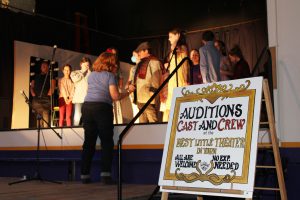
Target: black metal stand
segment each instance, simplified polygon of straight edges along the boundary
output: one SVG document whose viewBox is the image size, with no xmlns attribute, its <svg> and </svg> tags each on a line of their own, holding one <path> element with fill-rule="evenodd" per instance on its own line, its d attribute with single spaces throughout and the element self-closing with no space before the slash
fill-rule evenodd
<svg viewBox="0 0 300 200">
<path fill-rule="evenodd" d="M 140 110 L 127 125 L 123 130 L 119 136 L 118 143 L 118 200 L 122 200 L 122 144 L 124 136 L 126 135 L 128 131 L 134 124 L 134 123 L 145 110 L 146 108 L 159 93 L 162 89 L 173 76 L 181 66 L 184 62 L 189 60 L 189 57 L 186 57 L 181 60 L 181 61 L 176 67 L 164 81 L 155 92 L 149 99 L 145 104 Z"/>
<path fill-rule="evenodd" d="M 153 198 L 159 191 L 160 186 L 157 185 L 148 199 L 148 200 L 152 200 Z"/>
<path fill-rule="evenodd" d="M 53 75 L 53 65 L 55 64 L 54 60 L 55 54 L 57 47 L 58 46 L 54 45 L 53 48 L 51 60 L 49 65 L 49 69 L 48 70 L 45 78 L 44 81 L 41 92 L 40 91 L 39 97 L 42 97 L 45 86 L 47 79 L 48 75 L 49 77 L 49 78 L 50 84 L 49 82 L 51 94 L 50 99 L 50 116 L 53 116 L 53 94 L 55 90 L 55 88 L 54 88 L 52 83 Z M 51 127 L 53 126 L 53 122 L 51 119 Z M 50 127 L 49 124 L 48 127 Z"/>
<path fill-rule="evenodd" d="M 49 182 L 54 183 L 61 184 L 61 182 L 49 180 L 42 178 L 42 177 L 40 173 L 40 140 L 41 120 L 47 124 L 56 134 L 61 140 L 62 138 L 54 129 L 49 126 L 48 122 L 44 120 L 42 116 L 33 109 L 32 106 L 28 98 L 25 94 L 24 91 L 21 91 L 22 96 L 24 97 L 26 102 L 29 106 L 29 107 L 35 111 L 38 122 L 37 135 L 37 140 L 36 159 L 36 170 L 33 177 L 26 177 L 18 181 L 8 183 L 8 185 L 18 184 L 19 183 L 31 181 L 36 180 Z"/>
</svg>

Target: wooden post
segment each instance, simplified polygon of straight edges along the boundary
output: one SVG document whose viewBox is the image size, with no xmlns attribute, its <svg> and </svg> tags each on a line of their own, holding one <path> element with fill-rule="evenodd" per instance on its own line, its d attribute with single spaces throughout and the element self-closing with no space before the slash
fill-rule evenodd
<svg viewBox="0 0 300 200">
<path fill-rule="evenodd" d="M 162 200 L 167 200 L 168 198 L 168 192 L 162 192 L 161 199 Z"/>
</svg>

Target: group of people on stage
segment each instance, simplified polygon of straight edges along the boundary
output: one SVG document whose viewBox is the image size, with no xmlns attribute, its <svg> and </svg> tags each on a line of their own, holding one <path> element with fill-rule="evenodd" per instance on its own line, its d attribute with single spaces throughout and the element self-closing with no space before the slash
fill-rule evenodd
<svg viewBox="0 0 300 200">
<path fill-rule="evenodd" d="M 140 123 L 156 122 L 161 121 L 168 121 L 170 109 L 173 90 L 176 87 L 180 87 L 189 85 L 216 82 L 219 81 L 251 77 L 250 69 L 244 58 L 239 46 L 235 46 L 227 53 L 225 43 L 219 40 L 216 40 L 212 31 L 205 31 L 202 36 L 202 40 L 203 46 L 198 50 L 193 48 L 189 53 L 184 34 L 178 29 L 174 29 L 169 32 L 170 51 L 163 63 L 151 54 L 151 45 L 147 42 L 141 43 L 133 52 L 134 60 L 137 64 L 131 69 L 129 79 L 125 87 L 133 85 L 137 88 L 134 94 L 133 102 L 141 109 L 163 81 L 185 57 L 190 56 L 191 63 L 187 59 L 178 70 L 175 76 L 170 79 L 167 85 L 160 94 L 160 98 L 151 102 L 139 119 Z M 159 115 L 163 112 L 163 118 Z"/>
<path fill-rule="evenodd" d="M 59 126 L 64 126 L 64 124 L 71 126 L 73 121 L 73 125 L 79 125 L 81 117 L 81 107 L 84 101 L 84 99 L 87 93 L 88 85 L 87 81 L 88 77 L 91 72 L 90 68 L 91 62 L 89 58 L 83 57 L 80 63 L 80 70 L 72 71 L 72 68 L 70 64 L 66 64 L 62 67 L 63 77 L 58 80 L 59 96 L 58 102 L 59 110 Z M 49 121 L 49 113 L 51 109 L 51 97 L 53 94 L 56 86 L 56 82 L 54 78 L 50 81 L 49 69 L 49 65 L 47 61 L 42 61 L 40 69 L 40 74 L 37 74 L 30 84 L 30 88 L 31 96 L 33 97 L 32 104 L 33 109 L 38 113 L 42 115 L 43 119 L 40 122 L 41 127 L 48 127 Z M 73 120 L 71 118 L 74 110 Z"/>
<path fill-rule="evenodd" d="M 59 127 L 68 126 L 75 126 L 82 125 L 82 114 L 81 112 L 83 103 L 87 93 L 88 87 L 88 78 L 91 72 L 92 65 L 91 60 L 87 57 L 83 57 L 80 62 L 80 69 L 72 71 L 72 66 L 69 64 L 65 64 L 61 69 L 63 73 L 63 77 L 58 80 L 58 86 L 59 96 L 58 100 L 59 114 L 59 118 L 58 123 Z M 30 83 L 30 91 L 33 98 L 32 103 L 33 109 L 44 118 L 40 122 L 41 127 L 48 127 L 50 120 L 49 113 L 51 109 L 51 97 L 55 91 L 56 83 L 55 79 L 52 77 L 51 83 L 50 81 L 49 64 L 47 60 L 43 60 L 41 64 L 40 71 Z M 114 112 L 119 113 L 118 115 L 114 115 L 114 123 L 122 123 L 122 119 L 120 119 L 120 102 L 117 100 L 114 104 Z M 118 66 L 118 71 L 116 77 L 118 84 L 119 90 L 122 86 L 122 79 L 120 71 Z M 113 54 L 117 57 L 117 50 L 114 48 L 108 48 L 106 51 Z M 119 67 L 119 62 L 117 58 L 117 64 Z"/>
<path fill-rule="evenodd" d="M 202 36 L 202 40 L 203 46 L 198 50 L 193 48 L 189 53 L 184 34 L 178 29 L 174 29 L 169 32 L 170 51 L 163 63 L 152 54 L 149 42 L 142 42 L 133 52 L 133 60 L 136 64 L 130 71 L 130 75 L 125 87 L 127 90 L 129 85 L 133 85 L 137 88 L 132 98 L 132 102 L 136 105 L 138 109 L 141 109 L 167 76 L 173 71 L 183 58 L 190 56 L 191 62 L 186 61 L 179 69 L 175 76 L 170 79 L 167 85 L 160 94 L 160 98 L 153 100 L 139 119 L 140 123 L 168 121 L 173 88 L 188 85 L 207 83 L 240 78 L 245 78 L 250 76 L 250 68 L 244 58 L 240 48 L 235 45 L 228 53 L 224 41 L 216 40 L 212 31 L 205 31 Z M 80 70 L 72 71 L 71 65 L 67 64 L 63 66 L 62 71 L 64 75 L 58 82 L 59 94 L 58 104 L 59 106 L 59 126 L 76 126 L 81 124 L 81 108 L 87 93 L 88 83 L 88 78 L 91 72 L 91 62 L 89 58 L 83 57 L 80 63 Z M 33 106 L 43 117 L 49 123 L 49 112 L 51 108 L 50 97 L 54 93 L 55 83 L 53 79 L 50 85 L 49 76 L 45 79 L 50 67 L 47 62 L 42 62 L 41 67 L 41 72 L 31 83 L 31 94 L 33 98 Z M 120 68 L 117 52 L 116 48 L 109 48 L 105 51 L 116 56 L 118 69 L 117 70 L 116 78 L 119 90 L 123 87 L 123 79 Z M 114 123 L 119 124 L 123 122 L 120 101 L 113 102 L 114 113 Z M 41 122 L 41 127 L 48 127 L 45 122 Z"/>
<path fill-rule="evenodd" d="M 60 115 L 65 116 L 66 112 L 66 125 L 71 126 L 71 121 L 72 105 L 75 109 L 74 116 L 74 125 L 78 125 L 82 117 L 84 132 L 84 139 L 82 156 L 81 177 L 83 183 L 89 183 L 91 180 L 90 174 L 92 159 L 95 152 L 96 141 L 99 136 L 102 149 L 101 176 L 101 181 L 106 184 L 112 184 L 111 171 L 114 144 L 113 137 L 114 117 L 113 110 L 115 106 L 114 103 L 132 94 L 132 100 L 140 110 L 161 84 L 184 58 L 190 55 L 191 63 L 187 59 L 173 77 L 169 81 L 166 87 L 164 87 L 159 96 L 150 103 L 139 119 L 141 123 L 158 122 L 161 118 L 166 122 L 169 117 L 173 88 L 194 84 L 210 83 L 225 80 L 250 77 L 250 68 L 245 60 L 239 47 L 235 46 L 227 53 L 224 42 L 215 40 L 213 32 L 209 31 L 204 31 L 202 39 L 203 45 L 199 50 L 193 49 L 189 54 L 184 35 L 179 29 L 174 29 L 169 32 L 169 40 L 171 48 L 164 63 L 152 54 L 149 42 L 142 42 L 133 52 L 133 56 L 132 60 L 137 64 L 131 68 L 129 77 L 125 87 L 126 92 L 122 92 L 121 88 L 123 80 L 120 71 L 120 66 L 115 49 L 109 49 L 99 55 L 99 56 L 93 64 L 91 69 L 91 61 L 87 58 L 83 58 L 80 63 L 81 69 L 73 72 L 70 65 L 66 64 L 63 68 L 64 77 L 59 80 L 59 99 Z M 54 90 L 50 88 L 50 81 L 43 82 L 45 75 L 50 68 L 42 63 L 41 68 L 42 73 L 34 79 L 31 85 L 31 93 L 33 97 L 33 105 L 39 111 L 49 109 L 48 105 L 45 106 Z M 63 117 L 59 119 L 59 125 L 62 126 L 64 121 Z M 163 117 L 158 114 L 163 112 Z"/>
</svg>

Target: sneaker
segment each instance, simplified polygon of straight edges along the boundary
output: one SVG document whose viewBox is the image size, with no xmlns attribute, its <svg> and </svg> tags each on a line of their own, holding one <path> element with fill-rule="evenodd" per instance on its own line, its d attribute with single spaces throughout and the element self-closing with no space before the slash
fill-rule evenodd
<svg viewBox="0 0 300 200">
<path fill-rule="evenodd" d="M 102 176 L 101 179 L 101 183 L 102 183 L 106 185 L 115 185 L 116 184 L 116 180 L 115 182 L 111 177 L 112 176 Z"/>
</svg>

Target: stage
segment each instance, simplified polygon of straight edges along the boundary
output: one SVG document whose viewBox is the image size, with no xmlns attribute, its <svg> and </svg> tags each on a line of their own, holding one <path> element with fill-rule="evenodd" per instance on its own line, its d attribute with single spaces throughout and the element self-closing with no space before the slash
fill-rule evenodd
<svg viewBox="0 0 300 200">
<path fill-rule="evenodd" d="M 0 177 L 0 199 L 3 200 L 65 200 L 92 200 L 96 199 L 107 200 L 113 200 L 117 199 L 117 185 L 104 185 L 99 182 L 95 182 L 90 184 L 83 184 L 77 181 L 75 182 L 62 182 L 62 184 L 57 184 L 45 182 L 36 181 L 32 181 L 13 185 L 9 186 L 8 183 L 19 180 L 18 178 L 10 178 Z M 137 200 L 148 199 L 152 193 L 156 186 L 154 185 L 147 185 L 127 184 L 123 184 L 123 200 Z"/>
<path fill-rule="evenodd" d="M 100 184 L 100 174 L 101 150 L 97 149 L 93 162 L 92 171 L 92 176 L 93 184 L 89 185 L 82 185 L 80 182 L 81 146 L 83 141 L 83 128 L 56 128 L 59 134 L 63 136 L 62 141 L 49 129 L 42 129 L 40 160 L 40 172 L 42 177 L 54 180 L 63 181 L 63 185 L 58 185 L 50 183 L 42 183 L 35 181 L 8 186 L 9 182 L 16 181 L 25 175 L 32 176 L 36 169 L 36 144 L 37 134 L 36 130 L 22 130 L 2 131 L 0 135 L 0 178 L 0 199 L 32 200 L 55 199 L 117 199 L 117 186 L 105 186 Z M 145 125 L 141 124 L 133 127 L 130 134 L 125 137 L 123 149 L 123 199 L 128 199 L 137 200 L 148 199 L 158 182 L 159 173 L 161 162 L 163 145 L 166 131 L 166 124 L 157 124 Z M 296 184 L 300 177 L 299 173 L 300 153 L 300 148 L 280 148 L 288 195 L 289 199 L 298 199 L 298 189 Z M 268 171 L 269 173 L 262 169 L 257 170 L 256 186 L 274 186 L 274 171 Z M 272 152 L 268 149 L 261 149 L 258 153 L 257 163 L 260 165 L 271 165 L 273 161 L 272 156 Z M 278 199 L 278 193 L 274 192 L 264 192 L 258 191 L 254 194 L 257 198 L 270 199 Z M 113 169 L 113 177 L 117 180 L 117 152 L 116 148 L 114 152 Z M 115 144 L 120 133 L 124 128 L 124 126 L 115 126 Z M 259 142 L 268 142 L 264 133 L 260 133 Z M 185 199 L 190 197 L 174 195 L 172 199 Z M 159 196 L 155 198 L 159 200 Z"/>
</svg>

